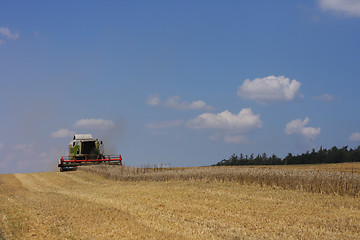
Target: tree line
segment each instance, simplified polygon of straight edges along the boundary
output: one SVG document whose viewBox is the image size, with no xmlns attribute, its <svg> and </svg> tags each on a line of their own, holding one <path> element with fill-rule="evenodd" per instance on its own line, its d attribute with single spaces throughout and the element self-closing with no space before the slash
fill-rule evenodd
<svg viewBox="0 0 360 240">
<path fill-rule="evenodd" d="M 242 165 L 280 165 L 303 164 L 333 163 L 354 162 L 360 162 L 360 146 L 354 149 L 350 148 L 350 149 L 346 146 L 342 148 L 338 148 L 335 146 L 330 149 L 327 149 L 322 147 L 317 151 L 313 148 L 311 152 L 307 151 L 307 152 L 295 156 L 290 153 L 284 158 L 280 158 L 273 154 L 269 156 L 265 153 L 256 155 L 252 154 L 250 156 L 241 154 L 239 156 L 234 154 L 228 159 L 224 159 L 217 163 L 211 166 L 219 166 Z"/>
</svg>

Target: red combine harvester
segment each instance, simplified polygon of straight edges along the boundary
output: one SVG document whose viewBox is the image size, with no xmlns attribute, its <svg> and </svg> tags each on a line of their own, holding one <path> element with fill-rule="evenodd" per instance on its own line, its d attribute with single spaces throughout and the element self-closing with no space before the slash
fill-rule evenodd
<svg viewBox="0 0 360 240">
<path fill-rule="evenodd" d="M 65 171 L 76 170 L 77 166 L 83 165 L 106 164 L 122 165 L 122 155 L 104 155 L 104 149 L 103 142 L 97 139 L 92 138 L 91 134 L 75 134 L 72 140 L 69 144 L 69 152 L 68 156 L 64 156 L 59 159 L 58 164 L 59 169 L 60 167 L 60 172 Z"/>
</svg>

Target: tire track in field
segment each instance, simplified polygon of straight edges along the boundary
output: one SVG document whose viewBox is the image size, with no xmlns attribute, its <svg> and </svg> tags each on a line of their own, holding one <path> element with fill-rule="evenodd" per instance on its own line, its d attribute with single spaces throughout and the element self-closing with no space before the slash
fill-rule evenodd
<svg viewBox="0 0 360 240">
<path fill-rule="evenodd" d="M 359 239 L 360 234 L 359 221 L 360 223 L 358 200 L 352 198 L 287 191 L 261 187 L 219 183 L 207 183 L 199 181 L 185 181 L 153 182 L 149 181 L 131 182 L 109 180 L 95 174 L 78 171 L 61 173 L 57 172 L 44 173 L 19 174 L 4 176 L 0 174 L 0 228 L 7 239 L 237 239 L 282 239 Z M 3 212 L 8 217 L 5 222 L 1 219 Z"/>
<path fill-rule="evenodd" d="M 170 215 L 164 213 L 159 216 L 157 207 L 162 203 L 156 204 L 159 200 L 154 197 L 139 202 L 135 201 L 128 201 L 122 197 L 115 194 L 122 188 L 117 181 L 108 180 L 96 175 L 78 172 L 64 173 L 49 176 L 45 176 L 41 174 L 33 174 L 19 175 L 18 178 L 23 182 L 24 186 L 34 191 L 45 193 L 55 193 L 82 201 L 88 202 L 92 204 L 100 204 L 109 208 L 114 208 L 121 211 L 125 211 L 130 216 L 136 216 L 136 222 L 141 225 L 140 229 L 146 228 L 154 230 L 179 239 L 186 239 L 187 237 L 183 235 L 180 237 L 176 232 L 171 230 L 171 228 L 164 229 L 164 225 L 158 224 L 156 220 L 161 221 L 165 224 L 171 222 L 177 225 L 178 216 Z M 155 202 L 154 208 L 149 208 L 148 203 L 150 203 Z M 127 197 L 135 198 L 131 194 Z M 166 201 L 166 199 L 161 201 L 162 202 Z"/>
<path fill-rule="evenodd" d="M 103 221 L 107 223 L 98 225 L 107 226 L 110 232 L 113 232 L 114 236 L 121 236 L 120 230 L 114 230 L 118 225 L 127 228 L 125 236 L 130 236 L 135 232 L 137 237 L 143 236 L 145 238 L 150 239 L 154 238 L 161 239 L 173 238 L 176 239 L 186 239 L 186 237 L 173 232 L 169 232 L 163 229 L 151 229 L 147 220 L 140 219 L 138 215 L 134 215 L 130 210 L 132 206 L 125 204 L 109 193 L 108 189 L 112 187 L 116 182 L 107 180 L 96 175 L 78 172 L 69 174 L 57 173 L 50 173 L 18 174 L 16 176 L 27 190 L 37 195 L 43 195 L 42 202 L 47 207 L 46 211 L 51 212 L 56 211 L 54 205 L 63 205 L 63 208 L 69 209 L 71 213 L 67 213 L 69 219 L 73 222 L 79 223 L 79 219 L 92 218 L 99 222 Z M 86 235 L 80 235 L 80 229 L 85 230 L 87 225 L 95 225 L 93 224 L 85 221 L 82 227 L 80 226 L 77 232 L 78 236 L 83 240 Z M 62 200 L 55 203 L 47 204 L 43 201 L 50 196 Z M 96 227 L 90 231 L 92 235 L 96 234 Z M 67 228 L 75 230 L 72 226 Z M 104 238 L 104 234 L 102 234 L 100 239 Z M 91 216 L 86 212 L 92 212 Z M 64 219 L 61 220 L 62 224 L 64 224 Z M 102 216 L 102 212 L 107 214 Z M 102 187 L 106 188 L 104 191 Z"/>
<path fill-rule="evenodd" d="M 152 231 L 162 232 L 173 236 L 178 236 L 179 239 L 185 239 L 194 233 L 199 231 L 198 226 L 204 225 L 205 220 L 208 228 L 217 229 L 228 226 L 212 220 L 197 216 L 202 212 L 211 212 L 211 207 L 202 202 L 198 203 L 194 202 L 190 207 L 187 201 L 183 201 L 183 196 L 180 189 L 177 194 L 173 196 L 169 196 L 167 192 L 153 187 L 148 189 L 142 188 L 144 195 L 140 196 L 136 196 L 136 191 L 132 190 L 127 193 L 128 200 L 117 194 L 121 189 L 121 183 L 112 180 L 108 180 L 96 175 L 80 172 L 70 172 L 68 173 L 58 173 L 50 175 L 46 174 L 33 174 L 19 175 L 18 178 L 23 182 L 24 186 L 35 191 L 46 193 L 54 193 L 94 204 L 100 204 L 110 208 L 114 208 L 121 211 L 125 211 L 128 215 L 135 216 L 138 223 L 144 228 L 154 229 Z M 171 225 L 178 225 L 185 234 L 179 237 L 177 231 L 172 228 Z M 184 217 L 184 213 L 193 213 L 194 217 Z M 167 209 L 172 206 L 172 211 Z M 186 198 L 191 198 L 191 196 L 186 196 Z"/>
</svg>

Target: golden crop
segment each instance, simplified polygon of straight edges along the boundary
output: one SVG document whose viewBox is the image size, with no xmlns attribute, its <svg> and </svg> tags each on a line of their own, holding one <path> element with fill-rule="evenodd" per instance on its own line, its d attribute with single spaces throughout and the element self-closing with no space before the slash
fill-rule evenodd
<svg viewBox="0 0 360 240">
<path fill-rule="evenodd" d="M 318 166 L 242 167 L 166 168 L 156 167 L 136 168 L 100 165 L 96 166 L 79 168 L 80 171 L 13 174 L 0 174 L 0 239 L 178 239 L 360 239 L 360 198 L 357 192 L 358 174 L 347 171 L 333 170 L 339 166 Z M 333 169 L 324 171 L 324 167 Z M 100 173 L 95 174 L 87 171 Z"/>
<path fill-rule="evenodd" d="M 262 186 L 270 186 L 290 190 L 298 190 L 319 193 L 346 195 L 355 196 L 360 196 L 360 175 L 354 172 L 358 171 L 360 164 L 353 164 L 352 172 L 343 170 L 350 170 L 349 166 L 343 167 L 350 164 L 310 165 L 304 166 L 298 165 L 293 167 L 289 166 L 260 166 L 254 167 L 234 166 L 187 168 L 165 168 L 151 167 L 138 168 L 119 166 L 114 166 L 104 165 L 83 167 L 82 170 L 99 174 L 111 179 L 125 181 L 168 181 L 172 180 L 185 181 L 226 182 L 236 182 L 242 184 L 254 184 Z"/>
</svg>

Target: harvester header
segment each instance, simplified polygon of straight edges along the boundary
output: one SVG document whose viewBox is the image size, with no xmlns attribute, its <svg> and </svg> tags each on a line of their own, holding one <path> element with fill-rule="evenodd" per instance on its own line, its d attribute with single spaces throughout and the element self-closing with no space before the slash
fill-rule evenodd
<svg viewBox="0 0 360 240">
<path fill-rule="evenodd" d="M 111 164 L 122 165 L 122 155 L 105 155 L 103 141 L 96 139 L 92 138 L 92 134 L 75 134 L 72 141 L 70 141 L 69 146 L 69 152 L 68 156 L 62 156 L 58 162 L 58 166 L 61 172 L 69 170 L 76 170 L 77 166 L 83 165 L 106 164 Z"/>
</svg>

